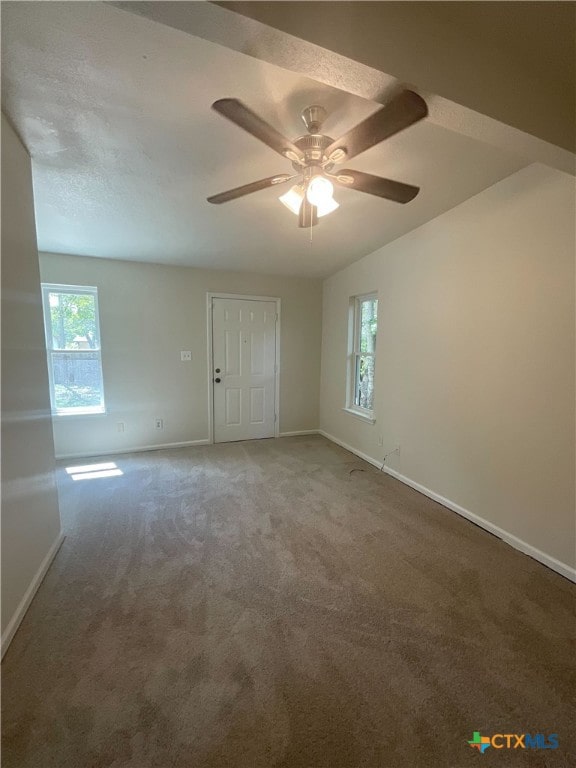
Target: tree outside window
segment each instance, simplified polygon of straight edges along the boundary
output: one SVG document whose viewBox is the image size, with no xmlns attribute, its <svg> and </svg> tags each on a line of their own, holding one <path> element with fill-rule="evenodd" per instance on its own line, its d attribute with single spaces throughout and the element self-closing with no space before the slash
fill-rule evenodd
<svg viewBox="0 0 576 768">
<path fill-rule="evenodd" d="M 102 374 L 100 337 L 98 313 L 98 297 L 96 288 L 52 285 L 43 285 L 43 297 L 52 406 L 53 412 L 60 415 L 104 412 L 104 398 Z"/>
<path fill-rule="evenodd" d="M 372 412 L 374 407 L 374 383 L 378 301 L 375 295 L 356 297 L 354 304 L 354 330 L 351 379 L 353 383 L 352 390 L 353 395 L 351 405 L 356 408 L 368 412 Z"/>
</svg>

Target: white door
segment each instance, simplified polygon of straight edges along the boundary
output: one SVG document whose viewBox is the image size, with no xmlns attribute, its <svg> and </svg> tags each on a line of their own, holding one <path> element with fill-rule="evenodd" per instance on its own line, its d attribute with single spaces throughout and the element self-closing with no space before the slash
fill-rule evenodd
<svg viewBox="0 0 576 768">
<path fill-rule="evenodd" d="M 212 371 L 214 420 L 214 442 L 223 442 L 272 437 L 275 433 L 276 351 L 276 303 L 272 301 L 212 298 L 212 309 L 213 367 Z"/>
</svg>

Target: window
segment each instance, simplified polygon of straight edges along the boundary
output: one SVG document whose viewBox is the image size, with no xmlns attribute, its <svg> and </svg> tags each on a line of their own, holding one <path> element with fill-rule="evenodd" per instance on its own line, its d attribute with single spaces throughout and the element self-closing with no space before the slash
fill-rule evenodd
<svg viewBox="0 0 576 768">
<path fill-rule="evenodd" d="M 42 284 L 42 290 L 52 412 L 57 415 L 96 414 L 105 412 L 102 370 L 97 288 L 93 287 Z"/>
<path fill-rule="evenodd" d="M 374 403 L 374 382 L 378 300 L 375 294 L 356 297 L 351 301 L 351 318 L 350 329 L 351 333 L 349 367 L 349 394 L 348 409 L 368 418 L 373 417 Z"/>
</svg>

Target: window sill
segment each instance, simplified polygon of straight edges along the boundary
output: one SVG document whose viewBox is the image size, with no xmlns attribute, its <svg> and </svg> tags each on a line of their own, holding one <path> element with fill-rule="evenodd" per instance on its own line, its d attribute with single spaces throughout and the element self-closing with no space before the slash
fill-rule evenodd
<svg viewBox="0 0 576 768">
<path fill-rule="evenodd" d="M 95 416 L 106 416 L 106 409 L 100 409 L 90 410 L 73 410 L 65 411 L 67 410 L 53 411 L 52 414 L 52 418 L 63 418 L 67 419 L 74 418 L 91 418 Z"/>
<path fill-rule="evenodd" d="M 368 413 L 365 413 L 345 406 L 342 410 L 347 413 L 356 418 L 366 423 L 372 424 L 372 425 L 376 423 L 376 419 Z"/>
</svg>

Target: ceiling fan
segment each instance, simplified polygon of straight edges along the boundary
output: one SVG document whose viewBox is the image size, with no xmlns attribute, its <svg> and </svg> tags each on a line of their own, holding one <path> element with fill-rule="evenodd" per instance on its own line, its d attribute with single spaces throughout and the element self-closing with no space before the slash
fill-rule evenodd
<svg viewBox="0 0 576 768">
<path fill-rule="evenodd" d="M 428 113 L 427 105 L 420 96 L 408 89 L 393 98 L 388 103 L 336 140 L 322 133 L 321 129 L 327 113 L 323 107 L 315 105 L 302 110 L 302 118 L 308 132 L 291 142 L 237 99 L 227 98 L 214 102 L 213 109 L 289 160 L 295 173 L 280 174 L 256 181 L 207 198 L 210 203 L 221 204 L 261 190 L 297 179 L 296 184 L 284 195 L 279 198 L 292 212 L 299 216 L 299 227 L 311 227 L 318 223 L 318 218 L 335 210 L 339 205 L 333 198 L 333 185 L 335 184 L 404 204 L 412 200 L 420 192 L 418 187 L 351 169 L 334 170 L 334 166 L 361 153 L 424 118 Z"/>
</svg>

